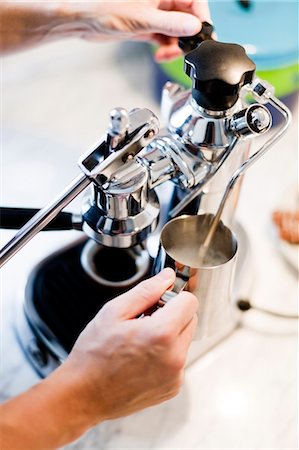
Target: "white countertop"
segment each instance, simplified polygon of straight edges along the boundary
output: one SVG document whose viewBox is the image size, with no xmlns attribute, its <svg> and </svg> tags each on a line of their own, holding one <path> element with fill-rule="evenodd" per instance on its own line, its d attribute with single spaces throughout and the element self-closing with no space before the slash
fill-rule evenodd
<svg viewBox="0 0 299 450">
<path fill-rule="evenodd" d="M 151 66 L 142 46 L 105 44 L 100 45 L 70 41 L 50 45 L 2 59 L 2 194 L 1 205 L 39 207 L 44 205 L 78 173 L 75 163 L 79 155 L 103 133 L 106 127 L 109 110 L 115 106 L 132 107 L 148 107 L 159 115 L 159 107 L 153 98 Z M 77 443 L 67 447 L 74 449 L 202 449 L 276 449 L 282 450 L 298 448 L 297 425 L 298 418 L 297 365 L 298 360 L 297 321 L 268 318 L 256 312 L 249 312 L 242 327 L 187 369 L 185 384 L 179 396 L 172 400 L 129 417 L 105 423 L 92 430 Z M 284 139 L 249 171 L 244 180 L 238 211 L 238 218 L 249 234 L 253 255 L 254 282 L 251 302 L 263 307 L 295 315 L 298 310 L 298 295 L 297 274 L 280 255 L 271 219 L 271 211 L 279 204 L 284 193 L 298 178 L 298 144 L 297 119 Z M 12 260 L 2 270 L 1 308 L 2 312 L 1 329 L 3 336 L 1 352 L 1 374 L 0 391 L 2 399 L 15 395 L 39 380 L 23 356 L 12 330 L 16 315 L 21 306 L 23 282 L 30 268 L 45 255 L 76 237 L 76 232 L 51 232 L 38 235 Z M 13 233 L 9 231 L 2 231 L 1 242 L 6 242 Z M 77 199 L 69 210 L 78 211 L 81 203 Z"/>
</svg>

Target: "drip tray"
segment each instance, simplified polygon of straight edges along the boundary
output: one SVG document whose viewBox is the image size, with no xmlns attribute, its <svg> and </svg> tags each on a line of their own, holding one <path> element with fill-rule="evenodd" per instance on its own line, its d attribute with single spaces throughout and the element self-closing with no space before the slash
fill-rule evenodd
<svg viewBox="0 0 299 450">
<path fill-rule="evenodd" d="M 56 358 L 58 365 L 69 353 L 80 333 L 106 302 L 127 290 L 142 280 L 134 280 L 134 284 L 120 285 L 104 285 L 90 277 L 82 267 L 81 260 L 82 251 L 88 240 L 83 239 L 51 255 L 36 266 L 29 276 L 25 291 L 24 311 L 27 324 L 19 317 L 17 324 L 17 334 L 22 347 L 32 363 L 40 375 L 45 376 L 46 368 L 42 370 L 42 361 L 46 359 L 45 350 L 49 351 L 52 357 Z M 110 255 L 114 260 L 108 261 L 109 251 L 105 251 L 106 260 L 101 262 L 103 266 L 101 273 L 109 266 L 114 267 L 117 274 L 117 265 L 123 263 L 123 258 L 117 258 L 116 252 L 114 248 Z M 36 357 L 37 361 L 32 360 L 32 347 L 39 347 L 34 350 L 36 354 L 40 351 L 43 357 Z M 150 265 L 143 278 L 150 276 L 151 265 L 152 259 Z M 32 334 L 30 348 L 28 345 L 30 329 Z M 37 339 L 38 343 L 34 344 L 33 338 Z M 21 315 L 25 316 L 22 310 Z"/>
</svg>

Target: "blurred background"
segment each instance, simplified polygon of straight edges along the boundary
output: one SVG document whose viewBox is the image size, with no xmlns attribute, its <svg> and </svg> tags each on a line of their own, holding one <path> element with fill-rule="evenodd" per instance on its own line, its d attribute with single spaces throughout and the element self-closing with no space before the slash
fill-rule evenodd
<svg viewBox="0 0 299 450">
<path fill-rule="evenodd" d="M 282 97 L 294 106 L 297 91 L 299 87 L 298 62 L 298 1 L 262 0 L 232 0 L 218 1 L 210 0 L 209 3 L 214 26 L 219 41 L 237 43 L 243 46 L 250 57 L 256 63 L 258 76 L 274 85 L 277 97 Z M 190 79 L 181 72 L 182 59 L 169 63 L 163 63 L 161 72 L 187 86 L 190 86 Z"/>
</svg>

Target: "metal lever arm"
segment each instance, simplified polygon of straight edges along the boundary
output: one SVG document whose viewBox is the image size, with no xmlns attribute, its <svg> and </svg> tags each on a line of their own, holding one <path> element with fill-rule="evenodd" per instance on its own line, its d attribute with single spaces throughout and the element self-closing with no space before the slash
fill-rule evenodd
<svg viewBox="0 0 299 450">
<path fill-rule="evenodd" d="M 30 219 L 0 251 L 0 268 L 40 231 L 56 217 L 62 209 L 66 206 L 92 182 L 100 184 L 108 180 L 118 168 L 122 166 L 129 157 L 133 158 L 153 139 L 158 130 L 158 120 L 154 114 L 149 110 L 145 109 L 134 109 L 129 114 L 131 125 L 127 138 L 124 141 L 117 149 L 103 160 L 102 158 L 103 150 L 107 149 L 107 136 L 104 136 L 94 148 L 82 157 L 79 162 L 79 166 L 83 173 L 73 180 L 68 187 L 61 192 L 57 197 Z"/>
<path fill-rule="evenodd" d="M 51 202 L 43 208 L 27 222 L 5 246 L 0 250 L 0 268 L 24 246 L 40 231 L 50 222 L 54 219 L 61 210 L 67 205 L 91 183 L 91 180 L 87 178 L 85 174 L 81 174 Z"/>
<path fill-rule="evenodd" d="M 18 230 L 35 215 L 38 213 L 39 209 L 29 208 L 5 207 L 0 207 L 0 228 L 5 229 Z M 80 223 L 79 216 L 73 214 L 69 212 L 60 212 L 47 226 L 43 228 L 43 231 L 56 231 L 76 229 L 82 229 L 82 223 L 80 228 Z M 77 220 L 73 221 L 75 217 Z"/>
</svg>

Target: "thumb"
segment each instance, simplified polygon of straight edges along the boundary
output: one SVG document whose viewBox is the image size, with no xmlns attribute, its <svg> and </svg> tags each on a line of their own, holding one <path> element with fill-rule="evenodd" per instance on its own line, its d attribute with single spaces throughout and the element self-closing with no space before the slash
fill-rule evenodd
<svg viewBox="0 0 299 450">
<path fill-rule="evenodd" d="M 174 283 L 175 277 L 175 273 L 171 268 L 166 268 L 155 276 L 140 283 L 132 289 L 118 297 L 115 301 L 114 306 L 118 317 L 124 319 L 132 319 L 139 315 L 156 303 L 167 289 Z"/>
<path fill-rule="evenodd" d="M 148 14 L 147 20 L 148 32 L 153 33 L 160 33 L 169 36 L 179 37 L 180 36 L 190 36 L 194 35 L 200 31 L 202 27 L 202 23 L 198 18 L 191 14 L 180 12 L 155 10 Z"/>
</svg>

